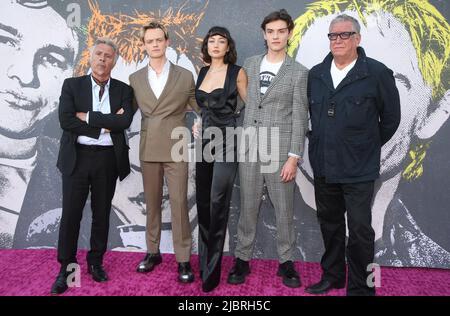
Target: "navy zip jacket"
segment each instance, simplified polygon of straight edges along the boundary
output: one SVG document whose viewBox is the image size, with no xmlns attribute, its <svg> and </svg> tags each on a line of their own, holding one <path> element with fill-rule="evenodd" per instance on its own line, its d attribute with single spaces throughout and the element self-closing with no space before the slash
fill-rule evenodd
<svg viewBox="0 0 450 316">
<path fill-rule="evenodd" d="M 354 183 L 374 180 L 379 177 L 381 146 L 387 142 L 394 134 L 400 124 L 400 100 L 392 70 L 376 60 L 366 57 L 364 49 L 357 47 L 358 57 L 355 65 L 338 86 L 334 88 L 330 70 L 333 57 L 330 51 L 323 62 L 313 67 L 309 72 L 308 85 L 308 97 L 312 131 L 308 132 L 309 144 L 309 158 L 315 177 L 325 177 L 328 183 Z"/>
</svg>

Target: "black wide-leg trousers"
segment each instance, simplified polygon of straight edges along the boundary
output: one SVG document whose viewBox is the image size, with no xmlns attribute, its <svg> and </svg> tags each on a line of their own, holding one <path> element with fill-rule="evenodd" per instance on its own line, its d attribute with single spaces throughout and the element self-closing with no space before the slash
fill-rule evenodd
<svg viewBox="0 0 450 316">
<path fill-rule="evenodd" d="M 216 287 L 220 282 L 222 254 L 226 235 L 229 211 L 234 182 L 238 166 L 238 162 L 207 162 L 203 161 L 196 163 L 196 195 L 199 229 L 198 248 L 201 274 L 202 272 L 203 289 L 210 290 Z"/>
</svg>

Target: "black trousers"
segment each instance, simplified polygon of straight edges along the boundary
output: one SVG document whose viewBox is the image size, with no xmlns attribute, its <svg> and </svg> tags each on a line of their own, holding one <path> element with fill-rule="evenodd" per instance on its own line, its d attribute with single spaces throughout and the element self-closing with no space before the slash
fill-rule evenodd
<svg viewBox="0 0 450 316">
<path fill-rule="evenodd" d="M 107 248 L 108 233 L 112 199 L 114 195 L 118 173 L 113 145 L 103 148 L 99 146 L 83 146 L 77 145 L 77 160 L 75 168 L 71 175 L 63 175 L 63 205 L 58 242 L 58 260 L 63 270 L 68 264 L 77 262 L 76 255 L 81 220 L 83 211 L 90 190 L 91 193 L 92 225 L 91 227 L 90 249 L 87 255 L 87 260 L 88 264 L 101 264 Z"/>
<path fill-rule="evenodd" d="M 345 258 L 347 254 L 348 268 L 348 274 L 347 295 L 375 295 L 375 288 L 368 286 L 367 280 L 371 272 L 367 271 L 368 265 L 374 262 L 374 231 L 371 225 L 371 206 L 374 193 L 374 181 L 345 184 L 329 184 L 325 182 L 325 178 L 318 178 L 314 181 L 317 212 L 325 248 L 321 261 L 323 272 L 323 278 L 333 283 L 345 284 L 346 274 Z M 345 247 L 346 226 L 344 214 L 346 210 L 349 234 L 347 249 Z"/>
<path fill-rule="evenodd" d="M 238 163 L 236 162 L 207 162 L 204 161 L 196 163 L 196 196 L 199 230 L 199 235 L 198 248 L 200 267 L 204 289 L 211 290 L 219 284 L 220 280 L 222 255 L 226 234 L 230 204 Z"/>
</svg>

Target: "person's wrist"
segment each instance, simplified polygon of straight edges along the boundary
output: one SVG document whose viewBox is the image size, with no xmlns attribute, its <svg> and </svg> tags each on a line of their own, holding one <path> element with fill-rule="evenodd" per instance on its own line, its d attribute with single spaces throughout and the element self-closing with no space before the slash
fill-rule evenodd
<svg viewBox="0 0 450 316">
<path fill-rule="evenodd" d="M 290 156 L 288 159 L 288 162 L 293 165 L 297 166 L 297 165 L 299 161 L 299 157 Z"/>
</svg>

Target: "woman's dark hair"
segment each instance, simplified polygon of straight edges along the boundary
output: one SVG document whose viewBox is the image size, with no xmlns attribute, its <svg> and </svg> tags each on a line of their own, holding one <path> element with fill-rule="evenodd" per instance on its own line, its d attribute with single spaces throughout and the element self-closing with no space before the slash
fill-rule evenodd
<svg viewBox="0 0 450 316">
<path fill-rule="evenodd" d="M 234 40 L 232 38 L 229 31 L 225 27 L 213 26 L 208 32 L 204 38 L 201 49 L 202 54 L 202 58 L 205 63 L 211 63 L 211 57 L 208 53 L 208 41 L 211 36 L 219 35 L 227 39 L 228 45 L 228 51 L 224 57 L 224 64 L 235 64 L 237 60 L 237 54 Z"/>
<path fill-rule="evenodd" d="M 294 23 L 291 16 L 288 13 L 285 9 L 281 9 L 281 10 L 273 12 L 266 16 L 263 21 L 261 25 L 262 30 L 265 31 L 266 24 L 279 20 L 285 21 L 287 23 L 287 27 L 290 33 L 292 31 L 294 27 Z"/>
</svg>

